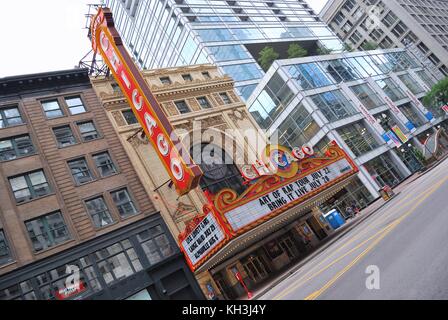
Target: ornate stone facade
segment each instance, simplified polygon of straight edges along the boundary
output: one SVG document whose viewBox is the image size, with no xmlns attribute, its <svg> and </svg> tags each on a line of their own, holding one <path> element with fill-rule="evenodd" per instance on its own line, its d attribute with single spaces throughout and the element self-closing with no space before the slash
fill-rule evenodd
<svg viewBox="0 0 448 320">
<path fill-rule="evenodd" d="M 245 105 L 234 92 L 234 83 L 231 78 L 221 75 L 216 67 L 209 65 L 192 66 L 144 71 L 144 76 L 154 94 L 168 116 L 174 128 L 180 132 L 179 137 L 189 135 L 189 145 L 185 148 L 191 148 L 195 143 L 210 142 L 207 137 L 201 137 L 201 141 L 193 141 L 194 131 L 199 123 L 201 130 L 211 129 L 225 136 L 224 131 L 228 129 L 252 129 L 259 130 L 258 126 L 248 113 Z M 194 217 L 201 214 L 203 205 L 208 201 L 200 188 L 195 189 L 185 196 L 179 197 L 169 182 L 169 177 L 155 151 L 142 132 L 141 128 L 139 123 L 125 118 L 123 112 L 128 112 L 130 107 L 112 78 L 91 78 L 93 86 L 101 98 L 108 115 L 145 187 L 146 191 L 152 198 L 176 238 Z M 244 148 L 244 136 L 232 140 L 235 152 L 230 156 L 236 157 L 238 153 L 243 153 L 246 160 L 248 156 L 247 151 L 241 152 Z M 198 278 L 205 291 L 205 281 L 214 283 L 211 277 L 200 274 Z M 190 111 L 183 113 L 175 104 L 184 101 Z M 227 105 L 220 95 L 225 93 L 228 98 Z M 254 156 L 257 150 L 248 148 Z"/>
</svg>

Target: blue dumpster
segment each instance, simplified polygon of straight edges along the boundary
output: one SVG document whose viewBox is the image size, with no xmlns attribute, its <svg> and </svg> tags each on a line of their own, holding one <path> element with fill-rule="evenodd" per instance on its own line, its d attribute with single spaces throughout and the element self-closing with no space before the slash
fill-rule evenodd
<svg viewBox="0 0 448 320">
<path fill-rule="evenodd" d="M 337 229 L 346 223 L 345 220 L 339 212 L 335 209 L 323 215 L 326 220 L 331 226 L 335 231 Z"/>
</svg>

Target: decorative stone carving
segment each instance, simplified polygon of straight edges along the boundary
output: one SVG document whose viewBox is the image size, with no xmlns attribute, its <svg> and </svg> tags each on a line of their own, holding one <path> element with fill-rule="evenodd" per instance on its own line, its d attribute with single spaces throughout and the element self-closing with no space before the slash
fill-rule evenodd
<svg viewBox="0 0 448 320">
<path fill-rule="evenodd" d="M 200 111 L 201 109 L 201 108 L 199 104 L 195 98 L 188 98 L 187 100 L 187 104 L 188 104 L 192 111 Z"/>
<path fill-rule="evenodd" d="M 162 102 L 162 107 L 164 108 L 167 115 L 170 116 L 174 116 L 179 114 L 179 112 L 176 107 L 174 103 L 175 102 L 170 101 L 169 102 L 163 103 Z"/>
<path fill-rule="evenodd" d="M 127 125 L 123 117 L 121 112 L 119 111 L 113 111 L 112 114 L 113 117 L 118 126 L 125 126 Z"/>
</svg>

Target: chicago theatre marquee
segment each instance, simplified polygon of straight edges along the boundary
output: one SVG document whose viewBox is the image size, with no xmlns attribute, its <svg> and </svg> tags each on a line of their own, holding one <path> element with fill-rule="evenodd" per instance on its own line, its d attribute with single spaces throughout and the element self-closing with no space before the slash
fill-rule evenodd
<svg viewBox="0 0 448 320">
<path fill-rule="evenodd" d="M 292 150 L 278 145 L 269 145 L 258 148 L 247 143 L 245 136 L 236 134 L 231 140 L 232 151 L 223 143 L 221 148 L 203 134 L 203 130 L 208 129 L 227 137 L 227 128 L 239 132 L 248 129 L 259 130 L 258 126 L 234 91 L 232 79 L 220 73 L 215 66 L 202 65 L 162 69 L 139 72 L 126 52 L 107 9 L 102 9 L 93 22 L 93 44 L 108 64 L 114 78 L 92 78 L 92 82 L 125 149 L 145 188 L 142 192 L 150 194 L 173 235 L 178 239 L 179 246 L 206 296 L 233 299 L 260 285 L 275 273 L 300 260 L 332 232 L 318 207 L 339 192 L 357 176 L 358 168 L 340 147 L 332 142 L 325 151 L 315 152 L 308 146 Z M 217 154 L 232 161 L 210 163 L 204 160 Z M 195 121 L 200 123 L 199 140 L 195 139 Z M 172 134 L 179 129 L 185 130 L 185 135 Z M 255 161 L 235 161 L 238 159 L 254 158 Z"/>
<path fill-rule="evenodd" d="M 225 188 L 214 194 L 207 193 L 209 201 L 204 207 L 203 213 L 179 235 L 180 245 L 192 270 L 198 273 L 208 272 L 224 298 L 232 299 L 255 287 L 266 280 L 274 273 L 301 259 L 315 245 L 332 231 L 323 218 L 318 206 L 336 194 L 356 176 L 358 169 L 354 163 L 336 143 L 332 143 L 323 155 L 315 155 L 311 148 L 290 150 L 281 146 L 268 146 L 262 156 L 266 160 L 258 162 L 255 166 L 242 166 L 242 175 L 246 181 L 242 192 L 231 188 Z"/>
</svg>

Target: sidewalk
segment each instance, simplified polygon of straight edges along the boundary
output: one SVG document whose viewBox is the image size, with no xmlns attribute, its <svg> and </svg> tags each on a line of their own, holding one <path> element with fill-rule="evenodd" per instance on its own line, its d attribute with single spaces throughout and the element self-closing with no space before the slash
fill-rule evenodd
<svg viewBox="0 0 448 320">
<path fill-rule="evenodd" d="M 319 247 L 315 248 L 315 250 L 309 253 L 305 258 L 276 277 L 262 287 L 253 292 L 253 298 L 250 300 L 256 300 L 265 294 L 274 287 L 283 281 L 325 250 L 334 243 L 346 235 L 353 229 L 376 212 L 391 202 L 386 202 L 381 198 L 379 198 L 368 207 L 361 211 L 357 217 L 348 221 L 344 226 L 334 232 L 321 242 Z M 394 198 L 400 194 L 408 185 L 431 171 L 439 164 L 447 159 L 448 155 L 446 155 L 426 169 L 425 171 L 414 174 L 404 181 L 394 189 L 396 195 Z M 243 296 L 238 300 L 248 300 L 247 296 Z"/>
</svg>

